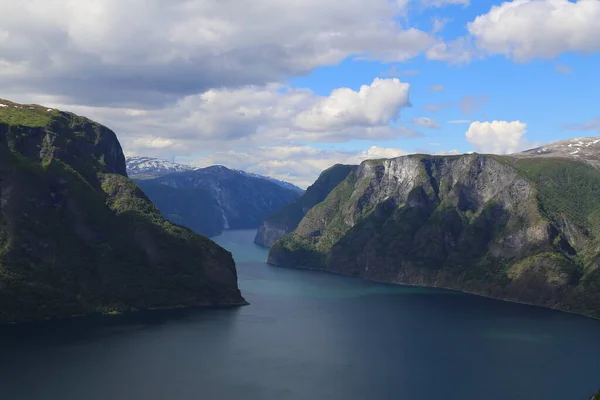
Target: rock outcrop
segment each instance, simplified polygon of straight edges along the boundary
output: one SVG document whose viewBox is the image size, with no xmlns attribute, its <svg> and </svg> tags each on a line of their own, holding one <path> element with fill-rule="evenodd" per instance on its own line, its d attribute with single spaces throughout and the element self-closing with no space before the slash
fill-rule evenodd
<svg viewBox="0 0 600 400">
<path fill-rule="evenodd" d="M 385 282 L 447 288 L 502 299 L 533 304 L 600 317 L 600 173 L 591 162 L 563 157 L 537 157 L 537 153 L 514 156 L 488 156 L 475 154 L 444 157 L 415 155 L 385 160 L 365 161 L 328 195 L 326 199 L 310 209 L 294 231 L 278 240 L 271 249 L 267 262 L 275 265 L 320 269 Z"/>
<path fill-rule="evenodd" d="M 258 229 L 255 239 L 256 244 L 266 247 L 272 246 L 278 239 L 294 230 L 298 225 L 304 216 L 311 208 L 325 199 L 329 193 L 351 173 L 359 166 L 337 164 L 321 173 L 319 177 L 314 184 L 310 186 L 302 196 L 286 205 L 264 219 Z"/>
</svg>

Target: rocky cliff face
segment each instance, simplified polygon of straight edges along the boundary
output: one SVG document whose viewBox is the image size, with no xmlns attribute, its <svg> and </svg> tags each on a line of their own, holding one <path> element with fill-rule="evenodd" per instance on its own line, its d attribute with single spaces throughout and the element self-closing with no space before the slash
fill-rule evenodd
<svg viewBox="0 0 600 400">
<path fill-rule="evenodd" d="M 364 162 L 327 196 L 325 200 L 309 210 L 295 231 L 276 242 L 270 251 L 268 262 L 276 265 L 321 269 L 386 282 L 448 288 L 503 299 L 541 305 L 600 317 L 600 201 L 600 172 L 588 164 L 572 159 L 533 156 L 513 157 L 473 155 L 447 157 L 410 156 L 393 159 Z"/>
<path fill-rule="evenodd" d="M 314 184 L 310 186 L 302 196 L 284 206 L 263 220 L 258 229 L 255 239 L 256 244 L 266 247 L 270 247 L 280 238 L 294 230 L 308 211 L 317 204 L 323 201 L 332 190 L 347 177 L 353 171 L 359 166 L 345 165 L 338 164 L 322 172 Z"/>
<path fill-rule="evenodd" d="M 265 217 L 301 195 L 296 189 L 284 187 L 275 182 L 221 166 L 213 166 L 192 171 L 171 174 L 150 180 L 135 180 L 138 184 L 156 205 L 167 219 L 186 226 L 208 236 L 218 235 L 225 229 L 256 229 Z"/>
<path fill-rule="evenodd" d="M 237 305 L 245 303 L 237 287 L 237 275 L 231 254 L 209 240 L 186 229 L 167 222 L 137 186 L 126 177 L 124 156 L 115 134 L 106 127 L 76 115 L 33 105 L 22 105 L 0 99 L 0 178 L 0 323 L 156 308 L 205 305 Z"/>
</svg>

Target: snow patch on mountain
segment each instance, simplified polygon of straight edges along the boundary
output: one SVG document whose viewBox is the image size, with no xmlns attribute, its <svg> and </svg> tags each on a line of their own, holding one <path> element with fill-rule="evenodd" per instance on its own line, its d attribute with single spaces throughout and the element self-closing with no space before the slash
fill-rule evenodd
<svg viewBox="0 0 600 400">
<path fill-rule="evenodd" d="M 129 176 L 134 178 L 138 176 L 158 177 L 173 173 L 191 171 L 195 170 L 197 168 L 190 166 L 172 162 L 165 160 L 149 157 L 127 157 L 126 160 L 127 172 Z"/>
</svg>

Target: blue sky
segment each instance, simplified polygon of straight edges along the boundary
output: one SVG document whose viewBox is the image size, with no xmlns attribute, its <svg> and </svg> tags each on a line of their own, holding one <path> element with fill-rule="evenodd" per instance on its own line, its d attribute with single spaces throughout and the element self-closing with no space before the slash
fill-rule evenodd
<svg viewBox="0 0 600 400">
<path fill-rule="evenodd" d="M 461 152 L 474 151 L 473 146 L 464 139 L 468 123 L 447 123 L 451 121 L 467 120 L 472 121 L 519 120 L 527 124 L 527 137 L 534 145 L 577 137 L 599 135 L 600 131 L 580 130 L 566 130 L 566 126 L 593 120 L 600 115 L 600 53 L 583 54 L 569 52 L 552 59 L 536 59 L 526 62 L 515 62 L 501 54 L 463 64 L 455 65 L 428 59 L 423 55 L 404 63 L 384 63 L 348 59 L 338 65 L 318 68 L 305 76 L 293 78 L 290 82 L 293 87 L 308 87 L 324 97 L 337 87 L 346 86 L 357 91 L 361 85 L 370 83 L 375 77 L 390 76 L 389 71 L 398 72 L 395 76 L 411 84 L 411 107 L 402 110 L 399 122 L 414 127 L 423 133 L 424 137 L 376 142 L 379 147 L 399 147 L 414 153 L 424 149 L 439 151 L 457 150 Z M 456 6 L 429 9 L 413 15 L 410 24 L 429 31 L 435 19 L 447 21 L 441 33 L 449 40 L 466 34 L 466 24 L 501 2 L 484 0 L 471 3 L 470 7 Z M 460 100 L 466 96 L 485 97 L 480 109 L 471 113 L 462 113 L 460 107 Z M 318 147 L 356 150 L 365 149 L 366 141 L 352 140 L 345 143 L 320 143 Z M 411 119 L 429 116 L 440 123 L 440 129 L 430 129 L 410 124 Z M 428 104 L 451 104 L 451 107 L 433 113 L 423 107 Z M 440 91 L 429 91 L 428 88 L 441 85 L 445 88 Z"/>
<path fill-rule="evenodd" d="M 253 0 L 250 8 L 246 0 L 194 0 L 166 2 L 99 0 L 26 2 L 0 1 L 0 97 L 23 103 L 36 103 L 76 112 L 101 122 L 115 131 L 127 155 L 152 156 L 200 166 L 219 164 L 288 180 L 301 186 L 310 185 L 322 170 L 336 163 L 358 163 L 369 158 L 395 157 L 414 152 L 452 154 L 474 151 L 486 153 L 510 153 L 557 140 L 600 134 L 600 0 L 289 0 Z"/>
</svg>

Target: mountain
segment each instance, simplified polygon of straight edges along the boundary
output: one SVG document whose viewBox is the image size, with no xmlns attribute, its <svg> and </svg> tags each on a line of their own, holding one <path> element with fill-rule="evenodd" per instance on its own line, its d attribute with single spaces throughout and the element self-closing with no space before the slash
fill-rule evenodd
<svg viewBox="0 0 600 400">
<path fill-rule="evenodd" d="M 208 239 L 189 230 L 166 221 L 143 193 L 126 175 L 125 159 L 115 134 L 107 128 L 86 118 L 54 109 L 33 105 L 22 105 L 0 99 L 0 322 L 18 322 L 96 313 L 111 313 L 145 309 L 208 305 L 239 305 L 245 303 L 237 287 L 237 274 L 231 254 Z"/>
<path fill-rule="evenodd" d="M 533 157 L 568 158 L 566 159 L 578 160 L 589 164 L 600 169 L 600 137 L 589 137 L 587 138 L 579 138 L 557 142 L 523 152 L 523 153 L 512 155 L 520 158 Z"/>
<path fill-rule="evenodd" d="M 150 179 L 178 172 L 184 172 L 196 169 L 193 167 L 156 158 L 136 156 L 135 157 L 126 157 L 126 167 L 128 176 L 133 179 Z"/>
<path fill-rule="evenodd" d="M 294 190 L 300 193 L 304 193 L 304 190 L 297 186 L 289 182 L 279 180 L 271 177 L 253 173 L 250 173 L 242 170 L 236 169 L 234 171 L 238 172 L 245 175 L 252 177 L 257 178 L 268 180 L 282 187 L 289 189 Z"/>
<path fill-rule="evenodd" d="M 156 178 L 136 181 L 141 188 L 157 206 L 165 218 L 188 227 L 208 236 L 218 235 L 225 229 L 256 229 L 264 218 L 286 204 L 298 198 L 302 193 L 295 189 L 287 188 L 269 179 L 253 176 L 244 172 L 229 169 L 223 166 L 212 166 L 191 171 L 175 173 Z"/>
<path fill-rule="evenodd" d="M 133 156 L 126 158 L 126 164 L 128 176 L 133 179 L 150 179 L 159 177 L 174 173 L 191 171 L 201 169 L 197 167 L 176 163 L 157 158 L 149 157 Z M 267 180 L 272 182 L 282 187 L 303 193 L 304 190 L 291 183 L 279 180 L 268 176 L 252 173 L 237 169 L 234 169 L 234 171 L 247 176 Z"/>
<path fill-rule="evenodd" d="M 256 244 L 266 247 L 272 246 L 278 239 L 294 230 L 308 211 L 311 208 L 325 199 L 329 193 L 351 173 L 359 166 L 337 164 L 332 167 L 322 172 L 314 184 L 310 186 L 302 196 L 284 206 L 264 219 L 259 226 L 255 240 Z"/>
<path fill-rule="evenodd" d="M 599 137 L 560 143 L 516 155 L 500 156 L 473 154 L 447 157 L 414 155 L 390 159 L 365 161 L 328 195 L 326 199 L 310 209 L 293 232 L 279 239 L 270 250 L 268 262 L 275 265 L 320 269 L 385 282 L 447 288 L 507 300 L 532 304 L 600 317 L 600 182 L 600 170 L 594 165 L 599 153 L 593 149 Z M 565 154 L 566 148 L 580 148 L 579 153 Z"/>
</svg>

